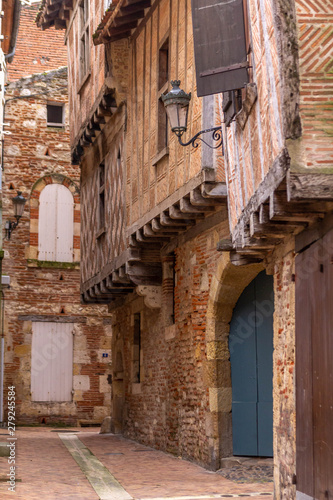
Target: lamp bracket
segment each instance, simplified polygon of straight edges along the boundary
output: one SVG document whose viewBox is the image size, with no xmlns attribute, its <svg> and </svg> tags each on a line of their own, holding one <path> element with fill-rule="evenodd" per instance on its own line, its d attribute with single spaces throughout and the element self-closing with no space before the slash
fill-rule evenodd
<svg viewBox="0 0 333 500">
<path fill-rule="evenodd" d="M 177 134 L 179 143 L 180 145 L 185 146 L 192 145 L 192 147 L 196 148 L 200 145 L 198 141 L 202 141 L 205 144 L 212 149 L 217 149 L 222 146 L 222 154 L 224 154 L 223 139 L 221 126 L 217 126 L 219 127 L 215 127 L 203 130 L 194 135 L 188 142 L 184 143 L 181 139 L 181 134 Z M 201 134 L 212 133 L 212 140 L 219 143 L 214 146 L 205 141 L 201 136 Z"/>
<path fill-rule="evenodd" d="M 5 226 L 7 239 L 10 240 L 11 234 L 14 229 L 18 226 L 20 218 L 22 217 L 18 216 L 15 216 L 16 220 L 17 221 L 6 221 L 6 225 Z"/>
</svg>

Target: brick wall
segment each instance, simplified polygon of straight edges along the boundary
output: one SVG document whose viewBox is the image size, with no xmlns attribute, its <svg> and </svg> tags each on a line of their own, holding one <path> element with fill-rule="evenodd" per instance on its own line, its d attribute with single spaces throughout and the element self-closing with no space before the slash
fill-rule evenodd
<svg viewBox="0 0 333 500">
<path fill-rule="evenodd" d="M 9 82 L 22 78 L 21 77 L 52 70 L 63 66 L 67 66 L 67 52 L 64 43 L 64 35 L 62 31 L 51 28 L 46 31 L 42 31 L 35 25 L 35 19 L 39 7 L 37 3 L 31 6 L 23 5 L 21 10 L 19 30 L 14 59 L 12 63 L 7 66 Z"/>
<path fill-rule="evenodd" d="M 293 144 L 290 140 L 288 146 L 291 156 L 291 169 L 298 172 L 319 172 L 333 173 L 333 120 L 332 116 L 333 96 L 333 84 L 332 80 L 333 62 L 333 4 L 328 0 L 314 6 L 311 2 L 296 1 L 296 7 L 299 49 L 300 79 L 300 112 L 302 123 L 302 138 Z"/>
<path fill-rule="evenodd" d="M 67 424 L 88 423 L 100 423 L 103 417 L 110 414 L 111 389 L 106 377 L 110 371 L 111 351 L 111 329 L 106 306 L 88 306 L 80 304 L 80 272 L 78 262 L 70 263 L 38 261 L 38 221 L 39 195 L 45 186 L 53 182 L 59 183 L 68 188 L 74 194 L 74 261 L 78 261 L 79 241 L 79 168 L 70 164 L 68 121 L 67 69 L 63 68 L 10 83 L 7 90 L 6 121 L 11 134 L 6 136 L 4 161 L 5 171 L 3 182 L 3 220 L 14 219 L 11 198 L 15 196 L 17 190 L 21 190 L 27 201 L 23 217 L 9 240 L 4 241 L 4 251 L 3 272 L 11 277 L 11 287 L 5 293 L 5 386 L 14 384 L 17 392 L 17 423 L 63 422 Z M 52 321 L 59 320 L 74 323 L 73 401 L 65 403 L 31 403 L 31 345 L 33 333 L 33 321 L 40 321 L 41 317 Z M 48 127 L 46 123 L 46 103 L 50 100 L 65 103 L 65 128 Z M 42 96 L 34 96 L 42 91 Z"/>
<path fill-rule="evenodd" d="M 212 279 L 215 274 L 220 255 L 216 250 L 216 244 L 219 238 L 227 234 L 228 228 L 226 222 L 177 248 L 175 252 L 175 323 L 170 325 L 170 301 L 166 300 L 166 296 L 170 290 L 168 286 L 163 286 L 164 296 L 161 309 L 151 309 L 145 306 L 144 299 L 135 294 L 127 299 L 126 305 L 113 311 L 112 327 L 113 331 L 112 347 L 113 363 L 113 419 L 117 414 L 115 395 L 120 397 L 116 358 L 118 352 L 121 352 L 124 365 L 122 393 L 125 399 L 123 414 L 123 429 L 126 436 L 144 443 L 196 461 L 211 467 L 216 467 L 219 454 L 216 435 L 217 427 L 211 414 L 209 389 L 212 376 L 209 372 L 206 340 L 207 312 Z M 141 383 L 133 383 L 133 356 L 134 314 L 141 313 Z M 164 280 L 168 282 L 169 277 L 166 273 Z"/>
</svg>

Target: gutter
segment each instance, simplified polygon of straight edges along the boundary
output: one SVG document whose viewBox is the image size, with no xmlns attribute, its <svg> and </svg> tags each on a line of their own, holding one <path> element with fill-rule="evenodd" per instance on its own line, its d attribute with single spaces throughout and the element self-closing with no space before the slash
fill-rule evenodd
<svg viewBox="0 0 333 500">
<path fill-rule="evenodd" d="M 15 3 L 13 18 L 13 27 L 12 29 L 11 40 L 9 48 L 9 52 L 5 57 L 6 62 L 11 63 L 12 63 L 15 52 L 15 50 L 17 39 L 18 34 L 20 17 L 21 9 L 21 4 L 20 0 L 16 0 Z"/>
</svg>

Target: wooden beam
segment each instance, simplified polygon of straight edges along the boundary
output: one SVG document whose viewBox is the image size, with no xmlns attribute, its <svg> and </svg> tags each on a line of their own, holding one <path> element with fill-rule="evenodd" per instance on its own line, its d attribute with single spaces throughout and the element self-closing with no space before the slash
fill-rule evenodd
<svg viewBox="0 0 333 500">
<path fill-rule="evenodd" d="M 112 27 L 107 30 L 110 37 L 119 36 L 117 35 L 122 35 L 133 29 L 137 27 L 137 21 L 133 21 L 133 22 L 126 23 L 125 25 L 115 28 Z"/>
<path fill-rule="evenodd" d="M 157 237 L 157 241 L 160 241 L 161 238 L 164 242 L 165 241 L 171 238 L 170 234 L 161 233 L 161 232 L 157 234 L 157 233 L 153 231 L 151 225 L 149 224 L 145 224 L 143 228 L 143 236 L 150 238 L 156 239 Z"/>
<path fill-rule="evenodd" d="M 240 254 L 234 251 L 233 251 L 231 252 L 230 253 L 230 261 L 231 261 L 233 265 L 238 266 L 251 265 L 249 264 L 257 263 L 261 262 L 263 260 L 260 256 L 256 257 L 252 256 L 254 257 L 244 255 L 240 255 Z"/>
<path fill-rule="evenodd" d="M 113 26 L 116 27 L 120 27 L 124 25 L 125 24 L 130 24 L 136 21 L 136 22 L 140 19 L 144 17 L 144 11 L 142 10 L 140 11 L 136 11 L 136 12 L 125 15 L 121 15 L 115 18 L 113 22 Z"/>
<path fill-rule="evenodd" d="M 189 221 L 182 219 L 177 220 L 173 219 L 172 219 L 164 212 L 163 211 L 160 215 L 160 222 L 162 226 L 178 228 L 183 228 L 181 229 L 186 230 L 186 228 L 189 223 Z"/>
<path fill-rule="evenodd" d="M 171 205 L 169 209 L 169 216 L 171 219 L 180 220 L 186 220 L 186 224 L 189 225 L 195 225 L 195 223 L 196 223 L 191 214 L 186 214 L 180 211 L 178 207 L 175 205 Z"/>
<path fill-rule="evenodd" d="M 250 236 L 255 238 L 260 237 L 258 238 L 264 237 L 275 238 L 279 239 L 284 238 L 288 234 L 290 234 L 298 230 L 300 226 L 295 224 L 277 223 L 260 223 L 259 218 L 259 213 L 256 212 L 250 215 Z"/>
<path fill-rule="evenodd" d="M 55 19 L 54 24 L 56 30 L 61 29 L 66 29 L 67 25 L 65 20 L 57 19 Z"/>
<path fill-rule="evenodd" d="M 204 198 L 201 194 L 201 190 L 202 189 L 198 188 L 190 192 L 190 202 L 193 206 L 200 207 L 212 207 L 219 206 L 221 202 L 213 198 Z M 212 212 L 215 208 L 211 208 Z"/>
<path fill-rule="evenodd" d="M 205 198 L 213 198 L 227 201 L 227 188 L 226 184 L 221 182 L 217 183 L 210 183 L 206 182 L 201 185 L 201 195 Z"/>
<path fill-rule="evenodd" d="M 220 241 L 219 241 L 217 245 L 217 250 L 220 251 L 230 251 L 234 250 L 234 247 L 232 241 L 228 239 L 224 239 Z"/>
<path fill-rule="evenodd" d="M 325 208 L 323 205 L 311 203 L 292 202 L 288 202 L 285 193 L 274 192 L 276 193 L 271 194 L 269 198 L 269 216 L 271 220 L 308 222 L 310 219 L 315 220 L 324 217 L 325 213 Z"/>
<path fill-rule="evenodd" d="M 333 174 L 309 173 L 296 173 L 289 170 L 287 173 L 287 196 L 289 201 L 302 200 L 300 201 L 309 200 L 322 200 L 333 201 Z"/>
<path fill-rule="evenodd" d="M 151 5 L 151 0 L 144 0 L 134 4 L 128 5 L 123 5 L 120 9 L 119 13 L 121 14 L 119 15 L 124 15 L 142 10 L 143 10 L 150 7 Z"/>
<path fill-rule="evenodd" d="M 175 236 L 177 236 L 178 232 L 180 231 L 179 228 L 175 230 L 176 229 L 164 226 L 161 225 L 159 220 L 158 218 L 154 218 L 151 223 L 152 230 L 155 232 L 159 233 L 161 232 L 170 236 L 170 237 Z"/>
<path fill-rule="evenodd" d="M 206 206 L 198 208 L 193 206 L 188 199 L 184 197 L 185 198 L 181 198 L 179 203 L 180 211 L 184 213 L 191 214 L 192 214 L 193 218 L 197 218 L 204 217 L 204 212 L 207 212 L 211 211 L 211 208 Z"/>
</svg>

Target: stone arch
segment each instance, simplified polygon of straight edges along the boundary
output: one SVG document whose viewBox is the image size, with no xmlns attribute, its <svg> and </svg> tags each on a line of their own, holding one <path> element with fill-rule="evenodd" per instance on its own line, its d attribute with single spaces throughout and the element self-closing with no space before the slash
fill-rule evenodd
<svg viewBox="0 0 333 500">
<path fill-rule="evenodd" d="M 231 263 L 228 252 L 224 252 L 217 263 L 216 272 L 212 279 L 207 310 L 206 345 L 207 349 L 207 365 L 209 389 L 209 403 L 211 426 L 211 459 L 212 467 L 216 469 L 220 467 L 220 459 L 232 455 L 232 426 L 231 413 L 232 397 L 229 340 L 230 323 L 235 305 L 242 292 L 249 284 L 265 267 L 262 263 L 243 266 L 236 266 Z"/>
<path fill-rule="evenodd" d="M 74 262 L 79 262 L 80 258 L 80 194 L 79 187 L 68 177 L 62 174 L 56 173 L 50 173 L 37 180 L 32 187 L 30 197 L 30 236 L 29 259 L 34 260 L 38 260 L 38 231 L 39 209 L 39 201 L 41 193 L 46 186 L 52 184 L 59 184 L 65 186 L 70 191 L 73 196 L 74 204 L 73 222 L 74 228 L 73 244 L 74 252 Z"/>
</svg>

